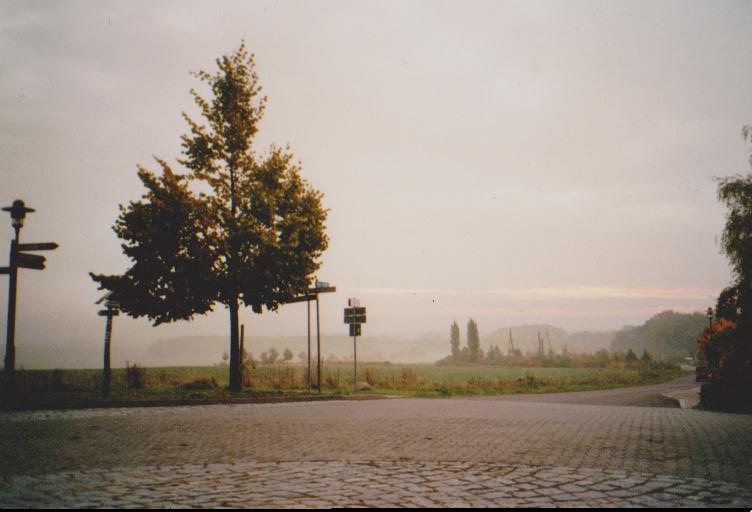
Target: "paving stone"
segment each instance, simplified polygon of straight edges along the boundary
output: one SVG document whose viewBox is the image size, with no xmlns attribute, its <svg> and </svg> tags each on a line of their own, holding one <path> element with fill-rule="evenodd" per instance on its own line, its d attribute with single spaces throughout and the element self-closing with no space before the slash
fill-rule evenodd
<svg viewBox="0 0 752 512">
<path fill-rule="evenodd" d="M 752 415 L 711 414 L 701 411 L 647 407 L 591 406 L 562 403 L 546 403 L 484 399 L 422 400 L 418 399 L 247 405 L 29 413 L 0 413 L 0 507 L 94 506 L 115 507 L 147 505 L 337 507 L 369 505 L 464 506 L 651 506 L 657 504 L 677 506 L 748 506 L 752 501 Z"/>
</svg>

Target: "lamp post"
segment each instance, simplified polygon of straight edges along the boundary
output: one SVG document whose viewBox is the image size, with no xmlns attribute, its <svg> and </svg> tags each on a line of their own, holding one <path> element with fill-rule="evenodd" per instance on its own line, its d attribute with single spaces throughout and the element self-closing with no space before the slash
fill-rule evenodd
<svg viewBox="0 0 752 512">
<path fill-rule="evenodd" d="M 4 362 L 4 370 L 5 384 L 8 390 L 12 389 L 15 376 L 14 372 L 15 368 L 15 345 L 14 341 L 15 331 L 15 321 L 17 280 L 18 268 L 17 259 L 18 247 L 20 239 L 20 231 L 23 225 L 26 214 L 36 211 L 34 209 L 26 207 L 22 200 L 15 200 L 12 206 L 8 207 L 3 207 L 2 210 L 10 212 L 11 218 L 11 222 L 15 232 L 15 239 L 11 241 L 10 252 L 10 263 L 8 268 L 9 280 L 9 290 L 6 347 Z"/>
</svg>

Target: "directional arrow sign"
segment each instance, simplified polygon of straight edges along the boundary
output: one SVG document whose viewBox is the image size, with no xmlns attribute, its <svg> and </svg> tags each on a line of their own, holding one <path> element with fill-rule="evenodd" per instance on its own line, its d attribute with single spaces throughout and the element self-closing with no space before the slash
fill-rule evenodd
<svg viewBox="0 0 752 512">
<path fill-rule="evenodd" d="M 19 267 L 32 269 L 43 270 L 45 267 L 45 257 L 36 255 L 21 253 L 16 253 L 16 262 Z"/>
<path fill-rule="evenodd" d="M 46 243 L 34 243 L 18 244 L 17 247 L 19 251 L 39 251 L 54 250 L 59 247 L 57 243 L 51 242 Z"/>
</svg>

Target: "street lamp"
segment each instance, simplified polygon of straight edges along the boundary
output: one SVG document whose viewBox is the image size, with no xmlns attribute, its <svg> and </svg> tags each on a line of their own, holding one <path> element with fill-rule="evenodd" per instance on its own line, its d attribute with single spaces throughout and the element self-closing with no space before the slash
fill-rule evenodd
<svg viewBox="0 0 752 512">
<path fill-rule="evenodd" d="M 10 212 L 12 225 L 15 231 L 16 238 L 16 242 L 18 242 L 20 229 L 22 227 L 27 213 L 35 212 L 34 209 L 26 207 L 24 201 L 20 200 L 15 200 L 12 206 L 2 208 L 2 210 Z"/>
</svg>

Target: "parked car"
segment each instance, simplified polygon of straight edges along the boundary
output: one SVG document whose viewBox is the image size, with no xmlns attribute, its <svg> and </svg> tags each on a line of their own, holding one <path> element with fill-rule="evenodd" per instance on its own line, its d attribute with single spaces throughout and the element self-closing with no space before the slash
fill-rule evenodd
<svg viewBox="0 0 752 512">
<path fill-rule="evenodd" d="M 708 382 L 712 381 L 712 373 L 707 366 L 702 365 L 696 367 L 695 372 L 695 382 Z"/>
</svg>

